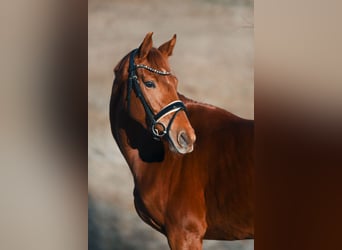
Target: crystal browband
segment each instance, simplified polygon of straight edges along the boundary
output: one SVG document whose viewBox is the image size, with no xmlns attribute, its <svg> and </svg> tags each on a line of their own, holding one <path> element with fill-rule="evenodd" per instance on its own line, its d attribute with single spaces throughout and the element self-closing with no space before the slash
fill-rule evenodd
<svg viewBox="0 0 342 250">
<path fill-rule="evenodd" d="M 138 64 L 134 66 L 137 68 L 143 68 L 151 72 L 156 73 L 162 75 L 170 75 L 171 73 L 172 72 L 165 71 L 161 71 L 150 67 L 146 65 Z"/>
</svg>

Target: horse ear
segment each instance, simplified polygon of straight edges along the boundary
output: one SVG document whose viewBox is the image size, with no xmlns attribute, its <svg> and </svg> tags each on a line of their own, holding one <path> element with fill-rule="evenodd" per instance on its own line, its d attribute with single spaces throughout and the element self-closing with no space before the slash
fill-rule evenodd
<svg viewBox="0 0 342 250">
<path fill-rule="evenodd" d="M 169 56 L 171 56 L 175 45 L 176 43 L 176 34 L 174 34 L 171 40 L 163 44 L 158 48 L 162 54 Z"/>
<path fill-rule="evenodd" d="M 142 43 L 139 48 L 139 58 L 143 59 L 144 57 L 145 59 L 151 49 L 153 44 L 152 38 L 153 32 L 148 32 L 150 33 L 147 33 Z"/>
</svg>

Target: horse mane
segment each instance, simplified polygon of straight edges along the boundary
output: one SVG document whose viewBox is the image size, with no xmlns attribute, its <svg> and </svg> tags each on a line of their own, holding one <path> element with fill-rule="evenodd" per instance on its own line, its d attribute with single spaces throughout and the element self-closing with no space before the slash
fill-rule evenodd
<svg viewBox="0 0 342 250">
<path fill-rule="evenodd" d="M 177 92 L 180 99 L 186 106 L 187 104 L 199 107 L 207 108 L 213 110 L 213 111 L 217 111 L 233 120 L 241 122 L 253 122 L 253 120 L 243 118 L 236 115 L 224 109 L 211 104 L 206 103 L 191 99 L 178 92 Z"/>
<path fill-rule="evenodd" d="M 185 104 L 189 103 L 196 104 L 212 108 L 219 108 L 215 106 L 214 105 L 198 101 L 190 98 L 178 92 L 177 91 L 179 98 L 180 96 L 180 98 Z"/>
</svg>

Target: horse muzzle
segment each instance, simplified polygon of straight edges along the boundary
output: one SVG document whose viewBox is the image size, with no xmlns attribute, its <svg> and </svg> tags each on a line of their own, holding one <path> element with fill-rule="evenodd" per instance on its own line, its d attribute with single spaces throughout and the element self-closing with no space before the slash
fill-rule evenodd
<svg viewBox="0 0 342 250">
<path fill-rule="evenodd" d="M 194 145 L 196 140 L 196 136 L 194 131 L 192 127 L 190 126 L 189 126 L 185 128 L 184 127 L 179 130 L 175 129 L 171 129 L 169 133 L 169 143 L 171 151 L 173 151 L 182 154 L 191 153 L 194 149 Z"/>
<path fill-rule="evenodd" d="M 183 153 L 183 154 L 192 152 L 194 148 L 194 144 L 196 140 L 196 136 L 193 130 L 189 133 L 188 131 L 188 133 L 184 131 L 179 132 L 177 138 L 177 143 L 179 147 L 177 148 L 176 146 L 176 148 L 179 153 Z"/>
</svg>

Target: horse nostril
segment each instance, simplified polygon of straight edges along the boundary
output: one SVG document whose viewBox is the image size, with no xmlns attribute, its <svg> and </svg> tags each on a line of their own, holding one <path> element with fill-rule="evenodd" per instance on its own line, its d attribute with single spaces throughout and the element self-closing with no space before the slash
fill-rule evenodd
<svg viewBox="0 0 342 250">
<path fill-rule="evenodd" d="M 180 132 L 178 137 L 178 141 L 181 146 L 187 146 L 188 142 L 187 144 L 187 137 L 185 133 L 186 132 Z"/>
<path fill-rule="evenodd" d="M 189 146 L 192 142 L 192 141 L 189 137 L 186 132 L 182 131 L 179 133 L 178 140 L 179 144 L 184 147 L 185 147 Z"/>
</svg>

